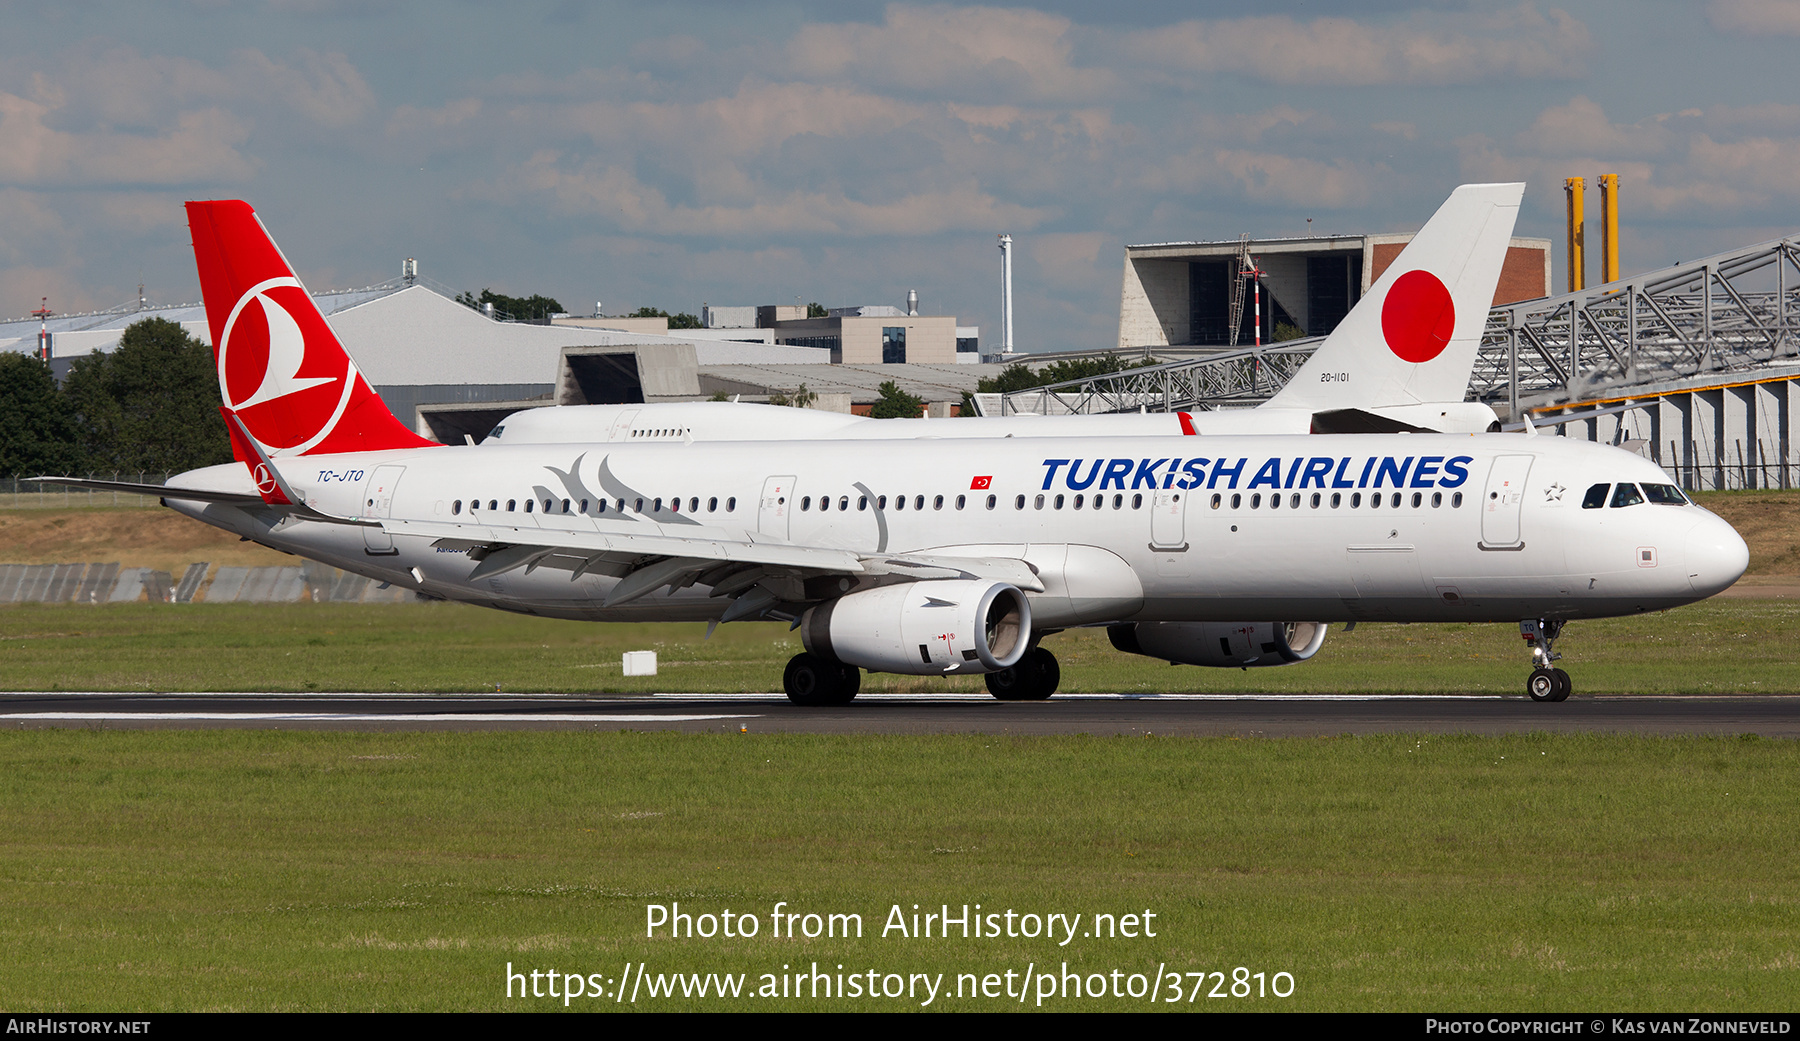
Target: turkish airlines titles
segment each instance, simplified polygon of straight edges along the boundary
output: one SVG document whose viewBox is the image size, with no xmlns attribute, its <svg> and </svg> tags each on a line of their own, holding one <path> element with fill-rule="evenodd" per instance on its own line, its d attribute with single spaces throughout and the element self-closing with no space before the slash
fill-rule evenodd
<svg viewBox="0 0 1800 1041">
<path fill-rule="evenodd" d="M 1251 473 L 1246 490 L 1269 489 L 1435 488 L 1458 488 L 1467 481 L 1472 455 L 1367 458 L 1357 468 L 1357 457 L 1270 457 Z M 1248 457 L 1212 459 L 1203 457 L 1190 459 L 1046 459 L 1042 491 L 1051 489 L 1061 474 L 1063 486 L 1071 490 L 1107 490 L 1216 488 L 1223 479 L 1227 489 L 1235 490 L 1249 467 Z"/>
</svg>

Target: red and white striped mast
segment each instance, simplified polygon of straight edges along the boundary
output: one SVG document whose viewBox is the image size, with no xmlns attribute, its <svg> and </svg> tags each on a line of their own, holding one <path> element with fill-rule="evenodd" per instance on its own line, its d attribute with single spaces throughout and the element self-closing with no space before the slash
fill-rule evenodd
<svg viewBox="0 0 1800 1041">
<path fill-rule="evenodd" d="M 47 296 L 42 298 L 41 307 L 30 314 L 40 318 L 40 334 L 38 340 L 38 355 L 40 360 L 47 364 L 51 359 L 51 340 L 47 330 L 47 319 L 54 313 L 47 307 Z"/>
</svg>

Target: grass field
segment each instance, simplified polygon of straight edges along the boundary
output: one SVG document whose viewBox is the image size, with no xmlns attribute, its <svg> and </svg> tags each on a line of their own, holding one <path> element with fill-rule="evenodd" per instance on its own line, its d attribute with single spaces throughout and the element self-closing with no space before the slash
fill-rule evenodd
<svg viewBox="0 0 1800 1041">
<path fill-rule="evenodd" d="M 1155 975 L 1209 971 L 1292 974 L 1292 998 L 1198 998 L 1161 1009 L 1790 1010 L 1800 1001 L 1800 872 L 1791 851 L 1800 745 L 1753 739 L 1375 737 L 1287 740 L 510 733 L 432 734 L 26 731 L 0 737 L 1 1006 L 10 1009 L 561 1009 L 561 1001 L 505 997 L 505 967 L 593 976 L 606 998 L 572 1000 L 571 1008 L 905 1009 L 923 998 L 612 998 L 628 961 L 653 973 L 745 974 L 752 991 L 788 967 L 945 975 L 933 1009 L 1019 1008 L 1017 1000 L 954 995 L 958 973 L 1061 972 Z M 881 934 L 891 909 L 968 904 L 996 913 L 1155 913 L 1152 939 L 907 938 Z M 681 912 L 755 914 L 756 938 L 646 938 L 647 905 L 679 902 Z M 787 911 L 862 915 L 862 938 L 774 938 L 768 914 L 783 900 Z M 1045 1009 L 1151 1008 L 1110 996 L 1050 998 Z"/>
</svg>

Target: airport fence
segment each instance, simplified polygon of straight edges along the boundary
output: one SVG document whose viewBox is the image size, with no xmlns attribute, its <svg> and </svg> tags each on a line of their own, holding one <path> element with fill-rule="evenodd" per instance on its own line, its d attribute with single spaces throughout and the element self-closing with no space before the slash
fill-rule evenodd
<svg viewBox="0 0 1800 1041">
<path fill-rule="evenodd" d="M 154 507 L 159 504 L 156 496 L 131 494 L 126 492 L 38 484 L 29 480 L 29 474 L 0 478 L 0 509 L 45 509 Z M 137 473 L 97 473 L 69 475 L 92 479 L 144 484 L 163 484 L 171 474 L 162 472 L 141 472 Z"/>
<path fill-rule="evenodd" d="M 0 564 L 0 603 L 172 603 L 406 603 L 423 599 L 412 590 L 310 561 L 300 566 L 213 566 L 206 562 L 190 563 L 178 577 L 168 571 L 142 567 L 123 567 L 117 563 Z"/>
</svg>

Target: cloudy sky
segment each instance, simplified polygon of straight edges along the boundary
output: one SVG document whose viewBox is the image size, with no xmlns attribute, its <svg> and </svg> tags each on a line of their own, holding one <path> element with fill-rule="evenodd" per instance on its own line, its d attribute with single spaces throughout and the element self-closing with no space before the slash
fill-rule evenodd
<svg viewBox="0 0 1800 1041">
<path fill-rule="evenodd" d="M 1791 102 L 1800 44 L 1800 0 L 1605 0 L 1556 4 L 1386 0 L 1366 3 L 1056 2 L 1013 8 L 845 2 L 478 3 L 334 0 L 0 3 L 0 315 L 21 316 L 47 294 L 60 312 L 132 300 L 140 279 L 156 302 L 198 299 L 181 201 L 225 197 L 250 199 L 313 289 L 389 279 L 411 255 L 427 276 L 456 288 L 554 296 L 575 312 L 780 302 L 899 303 L 915 287 L 929 313 L 954 313 L 998 343 L 998 231 L 1015 235 L 1018 347 L 1031 351 L 1115 343 L 1124 243 L 1290 233 L 1416 229 L 1458 182 L 1525 178 L 1530 184 L 1518 233 L 1561 240 L 1563 177 L 1621 175 L 1623 268 L 1638 270 L 1800 231 L 1800 104 Z"/>
</svg>

